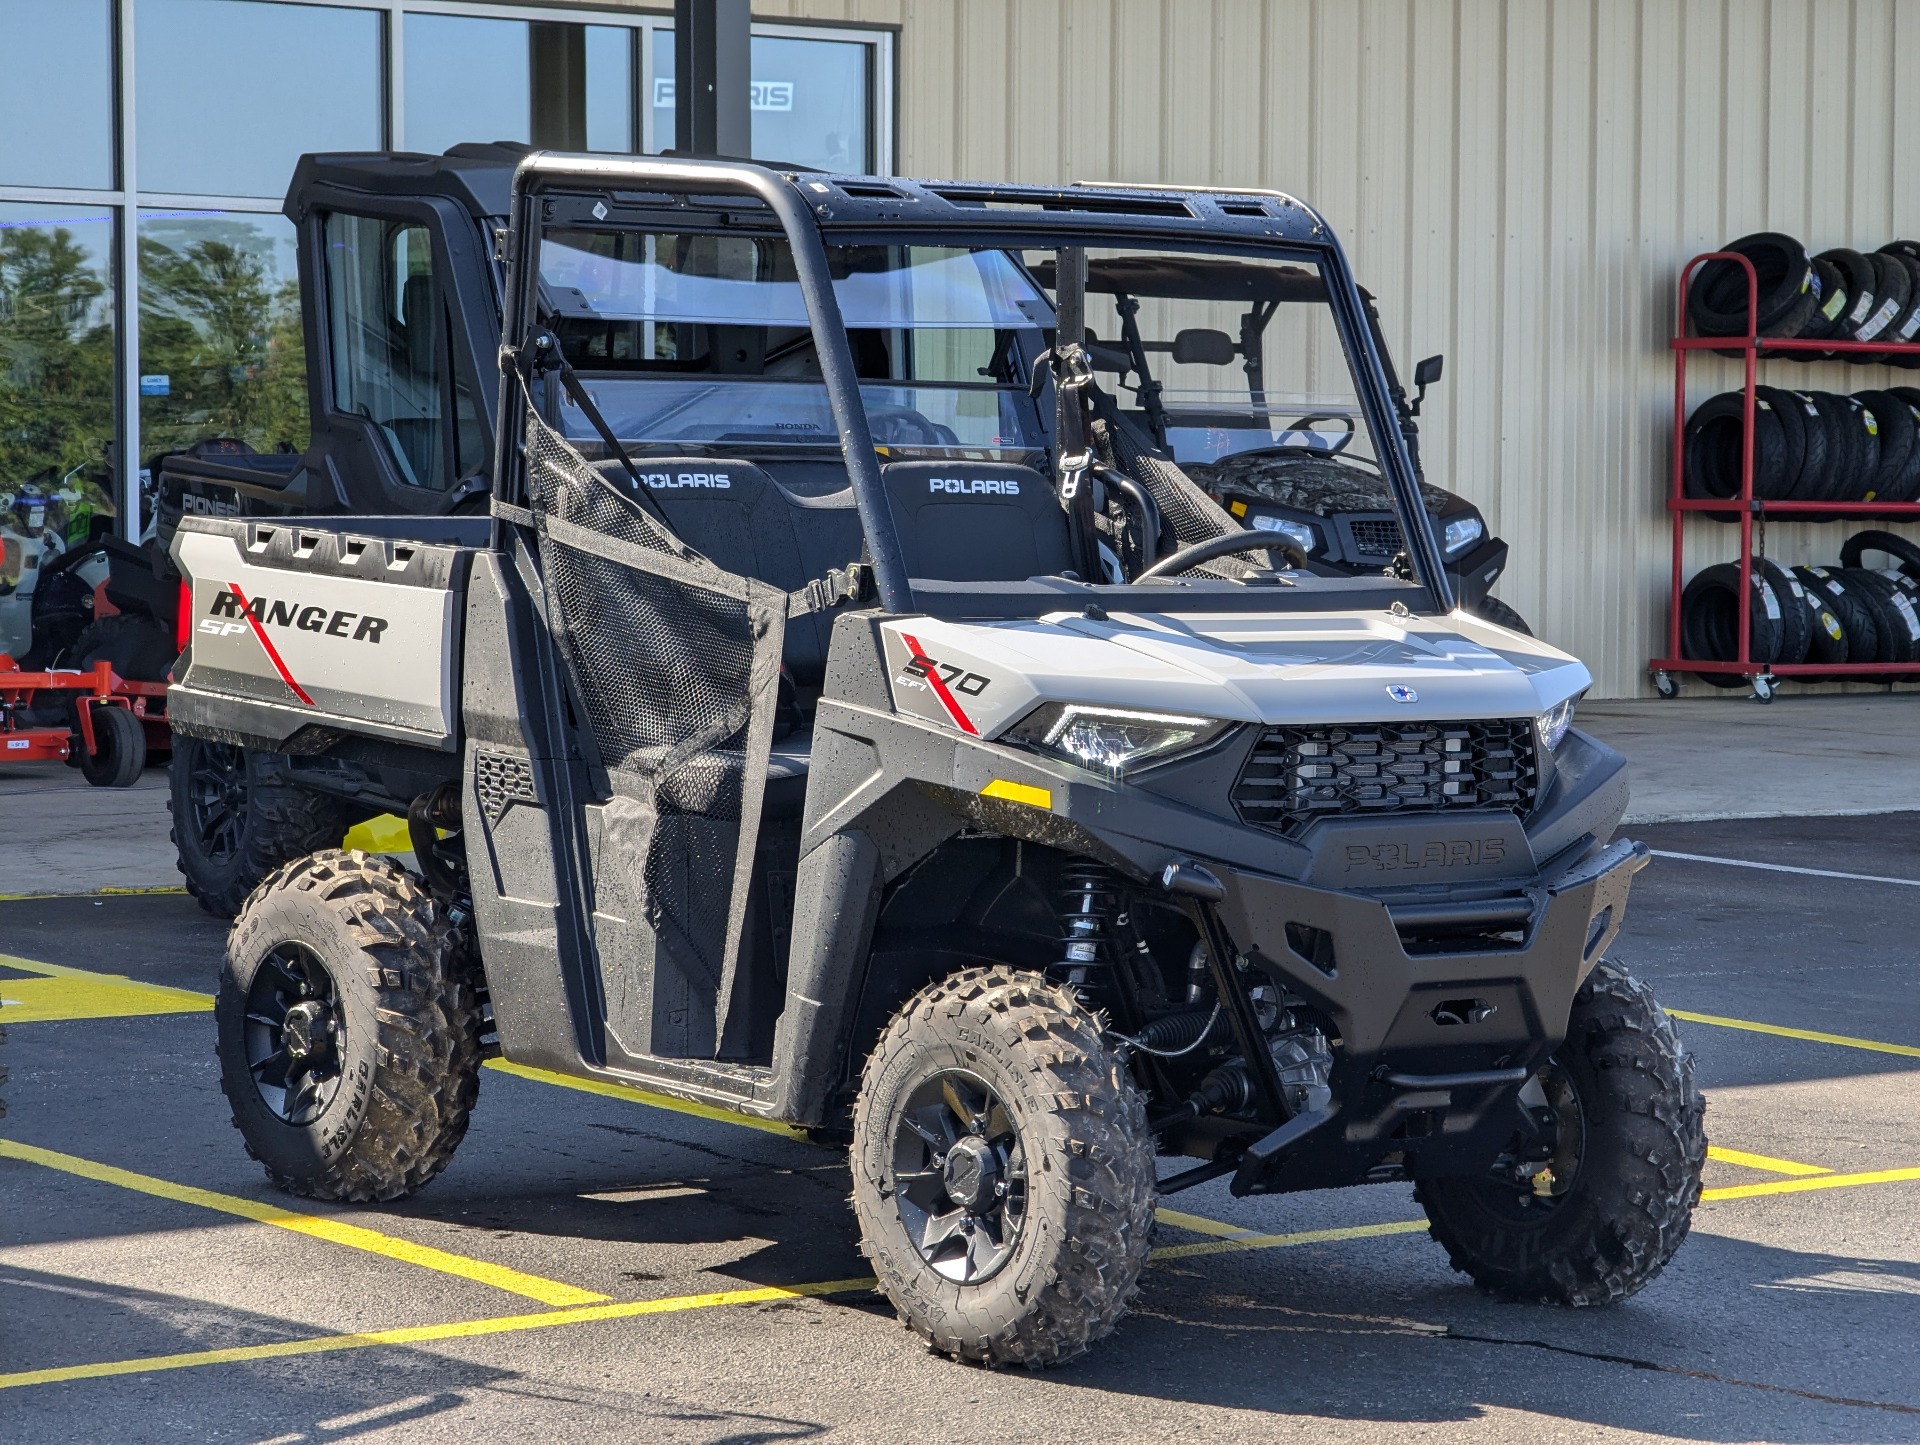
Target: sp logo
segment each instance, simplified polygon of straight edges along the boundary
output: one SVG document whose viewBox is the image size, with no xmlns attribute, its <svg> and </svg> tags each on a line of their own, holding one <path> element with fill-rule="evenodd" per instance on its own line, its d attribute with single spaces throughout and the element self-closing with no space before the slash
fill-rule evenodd
<svg viewBox="0 0 1920 1445">
<path fill-rule="evenodd" d="M 1402 704 L 1412 704 L 1418 701 L 1418 693 L 1413 687 L 1402 684 L 1391 684 L 1386 687 L 1386 692 L 1392 701 Z"/>
</svg>

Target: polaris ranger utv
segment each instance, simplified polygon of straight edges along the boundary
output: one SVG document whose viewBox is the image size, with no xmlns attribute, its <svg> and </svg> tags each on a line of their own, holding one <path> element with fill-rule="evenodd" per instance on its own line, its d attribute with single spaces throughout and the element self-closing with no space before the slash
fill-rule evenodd
<svg viewBox="0 0 1920 1445">
<path fill-rule="evenodd" d="M 966 1360 L 1039 1366 L 1072 1357 L 1112 1329 L 1136 1291 L 1157 1198 L 1221 1177 L 1240 1195 L 1409 1179 L 1455 1266 L 1498 1294 L 1581 1305 L 1623 1299 L 1656 1276 L 1686 1235 L 1705 1154 L 1701 1098 L 1672 1026 L 1646 989 L 1606 957 L 1646 848 L 1612 836 L 1627 800 L 1623 759 L 1569 724 L 1589 674 L 1568 655 L 1456 611 L 1358 291 L 1326 222 L 1291 198 L 1226 192 L 978 185 L 781 174 L 753 165 L 531 155 L 513 177 L 491 518 L 182 519 L 174 552 L 190 584 L 191 643 L 169 697 L 176 728 L 196 738 L 336 763 L 409 816 L 419 868 L 332 848 L 281 866 L 250 896 L 231 933 L 216 1009 L 223 1086 L 248 1149 L 289 1192 L 345 1201 L 390 1200 L 428 1183 L 464 1137 L 484 1052 L 851 1137 L 853 1204 L 881 1289 L 932 1346 Z M 1120 455 L 1082 335 L 1089 264 L 1142 250 L 1312 272 L 1324 299 L 1295 341 L 1326 377 L 1337 367 L 1389 487 L 1413 575 L 1328 576 L 1282 535 L 1245 530 L 1156 449 Z M 377 235 L 335 257 L 348 277 L 380 264 Z M 1041 259 L 1057 267 L 1057 312 L 1034 278 Z"/>
</svg>

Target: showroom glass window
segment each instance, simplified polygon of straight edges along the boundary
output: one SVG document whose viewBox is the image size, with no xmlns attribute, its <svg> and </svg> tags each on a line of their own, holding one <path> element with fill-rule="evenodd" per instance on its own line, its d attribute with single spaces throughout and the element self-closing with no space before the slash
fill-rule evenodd
<svg viewBox="0 0 1920 1445">
<path fill-rule="evenodd" d="M 383 142 L 382 15 L 372 10 L 250 0 L 139 0 L 136 10 L 138 181 L 143 192 L 270 197 L 284 195 L 298 157 L 306 151 L 378 149 Z"/>
<path fill-rule="evenodd" d="M 464 141 L 507 140 L 611 154 L 671 146 L 673 35 L 666 5 L 502 3 L 479 0 L 0 0 L 0 495 L 51 469 L 125 503 L 147 459 L 219 434 L 267 450 L 308 444 L 304 352 L 291 227 L 279 213 L 298 156 L 309 151 L 402 149 L 434 152 Z M 847 171 L 889 166 L 893 40 L 882 30 L 757 23 L 752 41 L 753 137 L 757 155 Z M 475 378 L 448 372 L 448 415 L 439 432 L 403 451 L 429 487 L 485 461 L 469 458 Z"/>
<path fill-rule="evenodd" d="M 278 214 L 240 211 L 142 211 L 139 220 L 139 375 L 141 446 L 146 458 L 211 437 L 237 438 L 258 451 L 305 450 L 309 437 L 304 355 L 293 224 Z"/>
<path fill-rule="evenodd" d="M 41 0 L 37 3 L 0 2 L 0 185 L 103 189 L 115 184 L 112 16 L 111 0 Z"/>
<path fill-rule="evenodd" d="M 111 510 L 114 504 L 107 480 L 107 454 L 115 429 L 115 359 L 113 273 L 114 219 L 110 208 L 0 202 L 0 531 L 14 530 L 9 519 L 16 497 L 30 486 L 46 497 L 65 491 L 87 506 Z"/>
<path fill-rule="evenodd" d="M 754 35 L 751 41 L 751 131 L 753 154 L 759 158 L 844 173 L 867 173 L 877 168 L 872 145 L 872 46 L 856 41 Z M 662 151 L 674 145 L 674 36 L 665 29 L 654 32 L 651 97 L 654 146 Z"/>
<path fill-rule="evenodd" d="M 564 149 L 626 152 L 633 149 L 633 28 L 433 14 L 410 14 L 405 17 L 405 144 L 407 150 L 437 153 L 464 142 L 527 142 Z"/>
</svg>

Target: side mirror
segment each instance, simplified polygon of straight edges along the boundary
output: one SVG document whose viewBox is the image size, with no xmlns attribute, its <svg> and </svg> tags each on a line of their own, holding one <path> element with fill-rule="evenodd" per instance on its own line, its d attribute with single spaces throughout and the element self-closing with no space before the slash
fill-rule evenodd
<svg viewBox="0 0 1920 1445">
<path fill-rule="evenodd" d="M 1420 360 L 1414 369 L 1415 397 L 1409 409 L 1411 415 L 1418 416 L 1428 387 L 1442 378 L 1445 357 L 1439 353 Z"/>
<path fill-rule="evenodd" d="M 1197 328 L 1179 330 L 1170 346 L 1171 359 L 1176 363 L 1222 366 L 1232 364 L 1237 354 L 1237 348 L 1232 338 L 1225 331 Z"/>
</svg>

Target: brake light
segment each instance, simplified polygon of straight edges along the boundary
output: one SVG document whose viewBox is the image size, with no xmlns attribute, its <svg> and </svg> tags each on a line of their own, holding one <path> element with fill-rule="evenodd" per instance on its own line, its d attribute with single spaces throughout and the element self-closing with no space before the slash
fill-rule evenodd
<svg viewBox="0 0 1920 1445">
<path fill-rule="evenodd" d="M 184 577 L 180 583 L 176 619 L 176 646 L 179 651 L 185 651 L 191 635 L 191 619 L 192 601 L 190 584 Z"/>
</svg>

